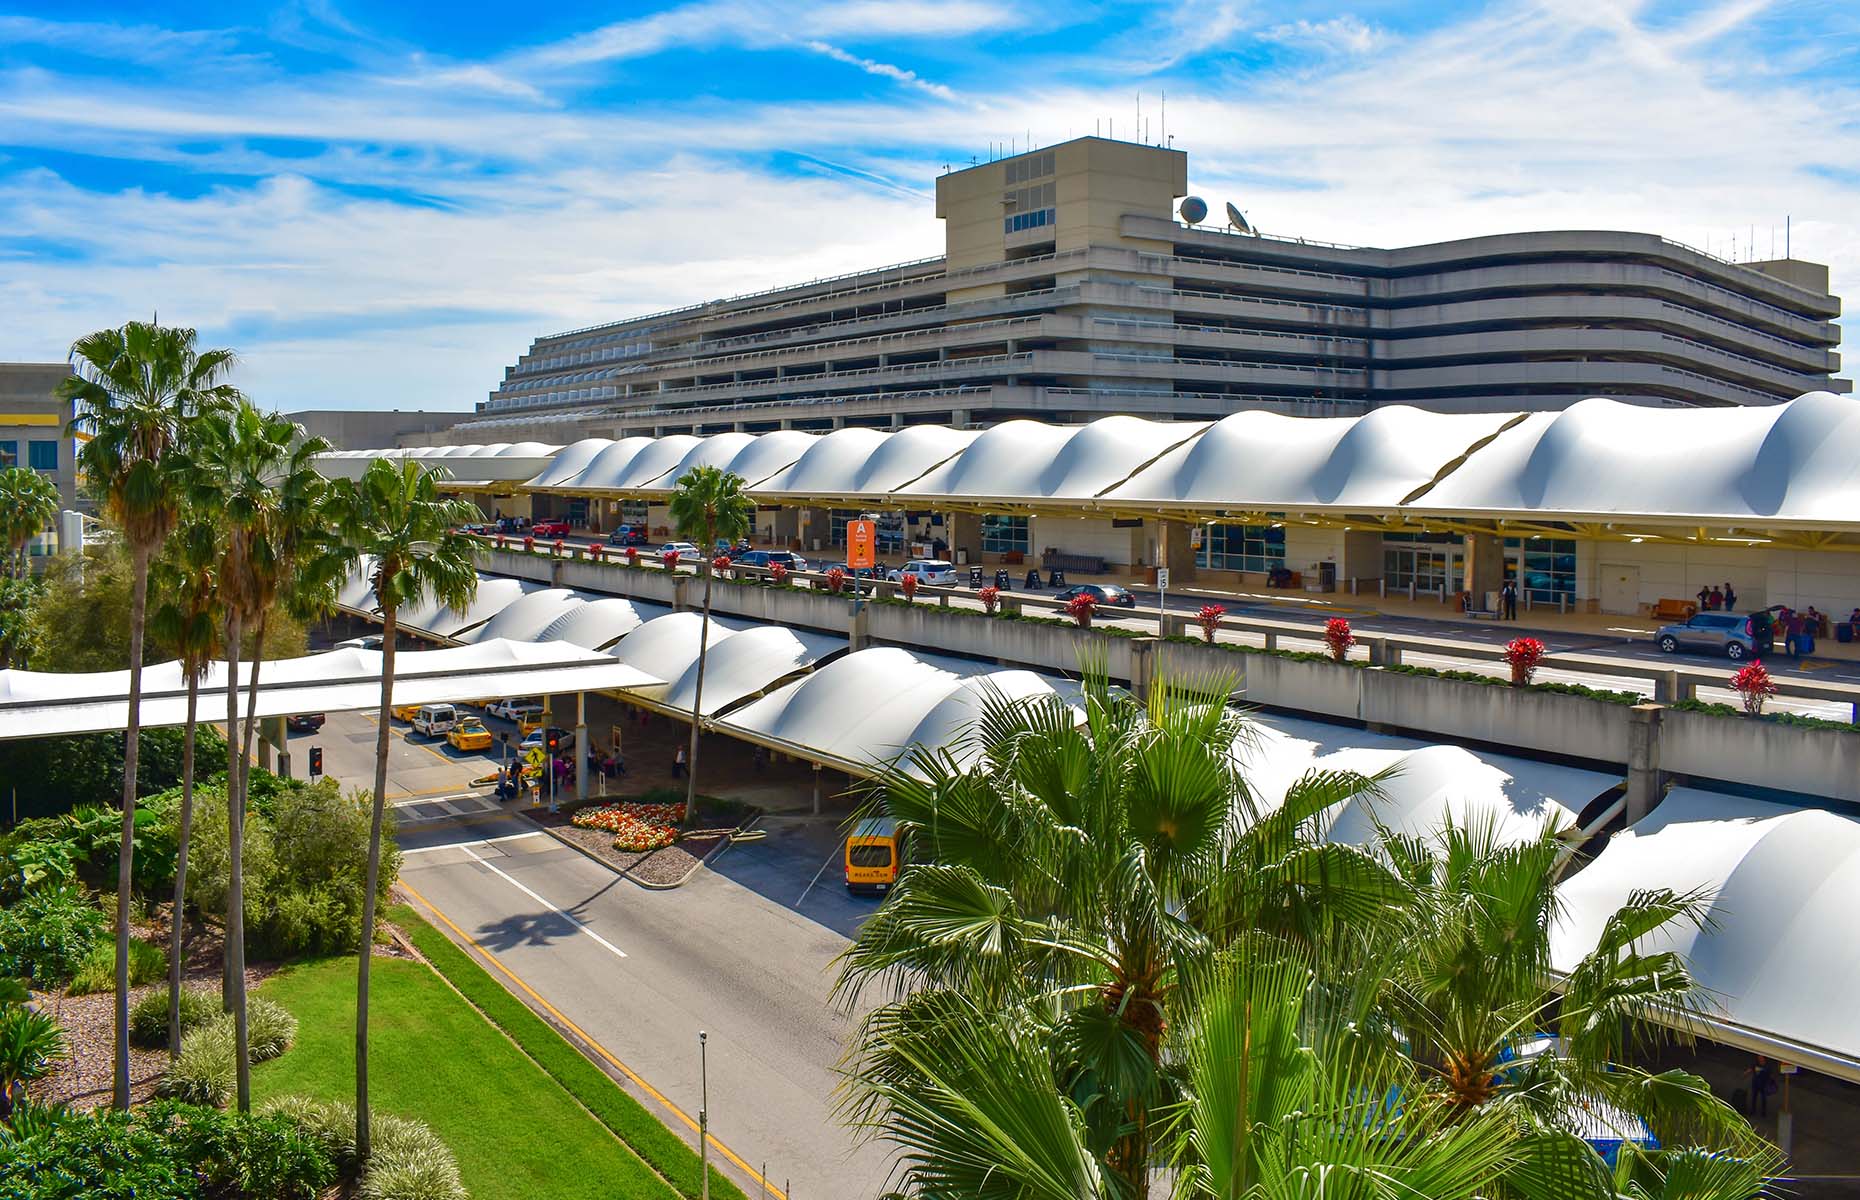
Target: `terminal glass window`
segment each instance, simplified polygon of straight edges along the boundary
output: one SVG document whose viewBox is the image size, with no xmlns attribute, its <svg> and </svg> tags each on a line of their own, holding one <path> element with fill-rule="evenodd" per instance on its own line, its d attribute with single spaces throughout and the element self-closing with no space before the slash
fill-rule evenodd
<svg viewBox="0 0 1860 1200">
<path fill-rule="evenodd" d="M 846 544 L 846 526 L 849 521 L 857 518 L 859 514 L 857 510 L 841 509 L 831 509 L 830 514 L 830 544 L 837 546 L 842 546 Z"/>
<path fill-rule="evenodd" d="M 48 471 L 58 470 L 58 442 L 54 440 L 32 440 L 29 446 L 30 461 L 29 465 L 33 470 Z"/>
<path fill-rule="evenodd" d="M 1575 587 L 1577 556 L 1575 539 L 1511 538 L 1505 541 L 1509 558 L 1514 558 L 1520 590 L 1533 603 L 1556 604 L 1560 597 L 1571 604 L 1575 599 Z M 1508 562 L 1508 573 L 1513 564 Z"/>
<path fill-rule="evenodd" d="M 1280 527 L 1244 525 L 1213 525 L 1206 529 L 1198 561 L 1201 566 L 1213 569 L 1265 573 L 1283 565 L 1285 560 L 1285 530 Z"/>
<path fill-rule="evenodd" d="M 641 500 L 625 500 L 620 503 L 619 510 L 619 515 L 621 522 L 630 525 L 645 526 L 649 520 L 649 502 Z"/>
<path fill-rule="evenodd" d="M 1436 594 L 1460 588 L 1463 559 L 1460 535 L 1446 533 L 1384 534 L 1384 582 L 1390 592 L 1412 590 L 1417 594 Z"/>
<path fill-rule="evenodd" d="M 18 456 L 18 440 L 0 440 L 0 468 L 12 467 L 19 465 Z"/>
<path fill-rule="evenodd" d="M 984 553 L 1028 552 L 1030 547 L 1029 519 L 1023 516 L 1000 516 L 989 514 L 981 518 L 982 549 Z"/>
</svg>

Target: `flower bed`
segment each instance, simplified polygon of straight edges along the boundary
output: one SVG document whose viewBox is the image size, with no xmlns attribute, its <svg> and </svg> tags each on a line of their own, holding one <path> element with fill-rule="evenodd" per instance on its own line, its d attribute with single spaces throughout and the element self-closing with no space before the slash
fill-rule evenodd
<svg viewBox="0 0 1860 1200">
<path fill-rule="evenodd" d="M 684 804 L 656 804 L 621 802 L 582 809 L 573 815 L 573 825 L 614 833 L 614 849 L 633 852 L 644 852 L 670 845 L 677 837 L 677 825 L 685 818 Z"/>
</svg>

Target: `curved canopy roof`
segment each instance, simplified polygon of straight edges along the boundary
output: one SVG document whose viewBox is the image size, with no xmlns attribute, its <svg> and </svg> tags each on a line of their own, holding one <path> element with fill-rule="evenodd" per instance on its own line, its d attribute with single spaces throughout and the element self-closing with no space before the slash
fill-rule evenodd
<svg viewBox="0 0 1860 1200">
<path fill-rule="evenodd" d="M 480 576 L 476 594 L 462 612 L 443 605 L 429 596 L 397 613 L 397 624 L 403 628 L 453 639 L 489 620 L 521 597 L 547 586 L 534 581 L 492 576 Z M 372 593 L 367 603 L 372 606 Z"/>
<path fill-rule="evenodd" d="M 1415 502 L 1417 510 L 1498 513 L 1550 511 L 1610 518 L 1621 516 L 1673 516 L 1813 523 L 1854 522 L 1860 510 L 1860 400 L 1814 391 L 1780 406 L 1661 410 L 1592 397 L 1557 413 L 1534 414 L 1503 433 Z"/>
<path fill-rule="evenodd" d="M 719 728 L 797 750 L 801 753 L 870 770 L 909 747 L 914 731 L 963 680 L 989 671 L 979 663 L 920 654 L 894 647 L 873 647 L 845 656 L 717 721 Z"/>
<path fill-rule="evenodd" d="M 583 466 L 545 485 L 541 475 L 526 485 L 532 487 L 558 487 L 565 491 L 595 492 L 614 490 L 618 485 L 617 481 L 627 477 L 630 463 L 658 440 L 648 436 L 632 436 L 615 441 L 595 452 Z"/>
<path fill-rule="evenodd" d="M 954 687 L 926 713 L 903 739 L 904 750 L 944 751 L 960 765 L 967 766 L 979 756 L 979 750 L 966 742 L 965 735 L 993 696 L 1019 702 L 1054 695 L 1073 707 L 1081 721 L 1084 715 L 1081 687 L 1072 681 L 1023 669 L 1002 669 L 959 679 Z M 914 754 L 906 754 L 902 768 L 921 774 L 921 766 Z"/>
<path fill-rule="evenodd" d="M 624 637 L 610 652 L 615 659 L 667 683 L 680 677 L 697 659 L 704 618 L 701 614 L 682 610 L 646 622 Z M 712 616 L 708 639 L 708 651 L 714 655 L 724 642 L 752 626 L 751 622 Z"/>
<path fill-rule="evenodd" d="M 846 648 L 847 639 L 772 625 L 751 627 L 712 644 L 705 661 L 702 716 L 712 716 Z M 656 699 L 667 708 L 690 712 L 696 695 L 697 677 L 696 652 L 693 646 L 691 663 Z"/>
<path fill-rule="evenodd" d="M 521 596 L 492 616 L 480 626 L 459 636 L 459 640 L 467 643 L 504 638 L 520 641 L 542 641 L 542 631 L 563 614 L 583 605 L 587 598 L 584 594 L 568 588 L 544 588 Z"/>
<path fill-rule="evenodd" d="M 979 499 L 1012 498 L 1033 501 L 1052 499 L 1089 500 L 1122 481 L 1151 460 L 1201 433 L 1207 423 L 1162 422 L 1122 415 L 1106 417 L 1081 426 L 1058 426 L 1026 420 L 1008 421 L 988 429 L 954 457 L 901 490 L 899 497 L 970 497 Z"/>
<path fill-rule="evenodd" d="M 538 641 L 564 641 L 589 649 L 604 650 L 648 621 L 671 614 L 671 608 L 618 597 L 601 597 L 566 609 L 536 635 Z"/>
<path fill-rule="evenodd" d="M 1331 810 L 1324 822 L 1329 840 L 1361 845 L 1375 839 L 1377 821 L 1399 833 L 1422 836 L 1439 832 L 1449 820 L 1464 828 L 1490 822 L 1500 843 L 1520 842 L 1538 837 L 1547 822 L 1559 828 L 1570 826 L 1589 803 L 1621 782 L 1617 776 L 1532 760 L 1378 734 L 1349 727 L 1272 715 L 1254 719 L 1251 739 L 1235 747 L 1262 810 L 1275 808 L 1298 779 L 1311 770 L 1351 771 L 1372 776 L 1387 769 L 1393 773 L 1380 786 L 1381 796 L 1360 795 Z"/>
<path fill-rule="evenodd" d="M 668 493 L 675 490 L 677 483 L 688 471 L 701 466 L 715 466 L 739 476 L 750 486 L 793 464 L 818 437 L 813 434 L 791 429 L 755 435 L 735 432 L 707 436 L 674 466 L 642 491 Z"/>
<path fill-rule="evenodd" d="M 573 479 L 597 456 L 616 443 L 611 439 L 603 438 L 585 438 L 566 447 L 553 457 L 547 468 L 528 481 L 527 487 L 542 489 L 552 488 Z"/>
<path fill-rule="evenodd" d="M 1361 418 L 1306 418 L 1249 410 L 1225 417 L 1192 442 L 1169 453 L 1105 494 L 1106 503 L 1119 501 L 1271 509 L 1294 508 L 1394 508 L 1455 459 L 1517 418 L 1517 414 L 1442 414 L 1396 405 L 1376 409 Z"/>
<path fill-rule="evenodd" d="M 1848 1079 L 1860 1057 L 1860 1024 L 1852 998 L 1860 992 L 1860 928 L 1853 916 L 1860 908 L 1860 821 L 1851 816 L 1681 787 L 1673 789 L 1652 813 L 1613 838 L 1597 858 L 1560 888 L 1564 912 L 1552 935 L 1553 964 L 1565 972 L 1593 947 L 1607 918 L 1639 888 L 1703 889 L 1713 896 L 1705 929 L 1670 926 L 1640 941 L 1643 955 L 1671 949 L 1684 954 L 1698 983 L 1711 994 L 1727 1023 L 1845 1060 Z"/>
<path fill-rule="evenodd" d="M 891 431 L 850 428 L 837 430 L 819 437 L 791 467 L 777 472 L 754 488 L 758 496 L 833 497 L 881 498 L 903 488 L 980 437 L 977 431 L 926 425 Z"/>
</svg>

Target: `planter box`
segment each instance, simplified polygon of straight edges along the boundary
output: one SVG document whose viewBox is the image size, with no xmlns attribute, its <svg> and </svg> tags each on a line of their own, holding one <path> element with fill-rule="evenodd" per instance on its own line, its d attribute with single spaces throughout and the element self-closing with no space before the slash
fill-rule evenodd
<svg viewBox="0 0 1860 1200">
<path fill-rule="evenodd" d="M 1852 732 L 1797 727 L 1761 720 L 1669 709 L 1662 716 L 1661 769 L 1701 779 L 1726 781 L 1799 792 L 1860 803 L 1860 731 Z"/>
</svg>

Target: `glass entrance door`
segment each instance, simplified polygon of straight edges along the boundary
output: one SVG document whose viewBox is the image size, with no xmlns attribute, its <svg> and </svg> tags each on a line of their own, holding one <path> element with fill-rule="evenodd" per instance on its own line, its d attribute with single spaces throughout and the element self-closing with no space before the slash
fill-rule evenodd
<svg viewBox="0 0 1860 1200">
<path fill-rule="evenodd" d="M 1411 586 L 1416 595 L 1439 595 L 1448 590 L 1457 590 L 1462 572 L 1462 552 L 1450 547 L 1418 543 L 1410 545 L 1384 546 L 1384 577 L 1389 592 L 1408 591 Z"/>
</svg>

